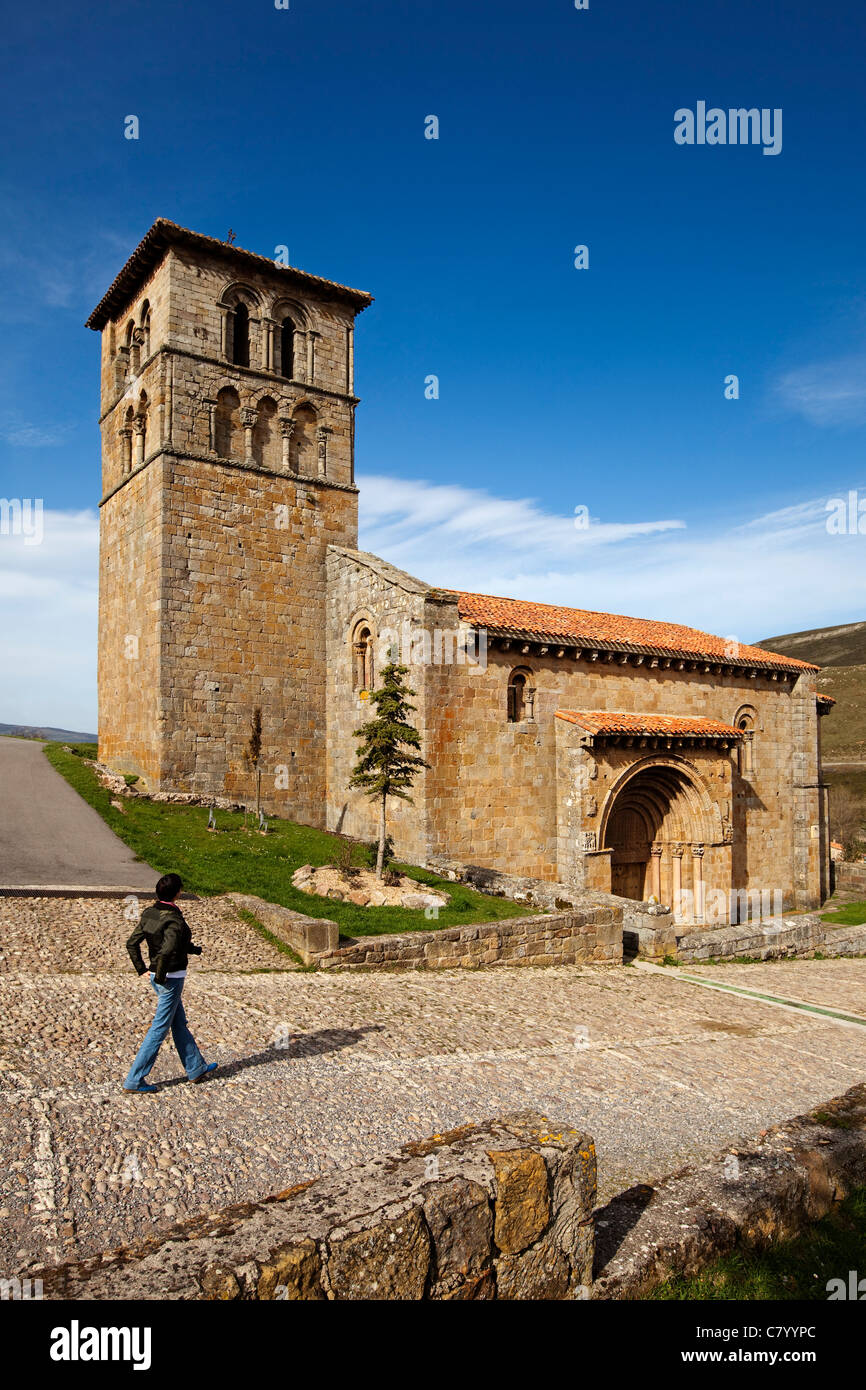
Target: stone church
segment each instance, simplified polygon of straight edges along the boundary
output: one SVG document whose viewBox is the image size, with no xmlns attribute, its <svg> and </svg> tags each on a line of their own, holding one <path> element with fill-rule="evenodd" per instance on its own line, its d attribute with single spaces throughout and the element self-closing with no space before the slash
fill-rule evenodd
<svg viewBox="0 0 866 1390">
<path fill-rule="evenodd" d="M 827 895 L 828 838 L 818 725 L 830 702 L 816 694 L 815 666 L 674 624 L 434 587 L 357 548 L 358 493 L 354 475 L 354 322 L 373 297 L 157 219 L 86 322 L 101 333 L 102 480 L 99 633 L 99 757 L 117 771 L 138 774 L 145 788 L 252 801 L 253 776 L 244 758 L 252 711 L 263 710 L 263 803 L 272 814 L 370 839 L 375 834 L 375 808 L 347 787 L 357 748 L 352 733 L 369 715 L 378 670 L 391 652 L 410 665 L 427 772 L 417 780 L 413 804 L 392 803 L 391 826 L 399 856 L 418 864 L 443 856 L 513 873 L 686 906 L 680 919 L 700 923 L 709 894 L 774 894 L 786 909 L 814 907 Z"/>
</svg>

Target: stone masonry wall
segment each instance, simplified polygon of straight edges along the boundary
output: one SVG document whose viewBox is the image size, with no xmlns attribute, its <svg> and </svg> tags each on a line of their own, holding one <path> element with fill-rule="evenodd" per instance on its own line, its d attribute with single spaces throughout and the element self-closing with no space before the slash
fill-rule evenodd
<svg viewBox="0 0 866 1390">
<path fill-rule="evenodd" d="M 173 248 L 129 307 L 103 333 L 102 413 L 104 493 L 101 520 L 100 653 L 100 758 L 116 770 L 139 773 L 145 788 L 253 800 L 255 778 L 242 759 L 254 707 L 263 712 L 262 799 L 265 810 L 319 826 L 325 822 L 326 766 L 325 554 L 329 544 L 355 545 L 357 537 L 357 494 L 353 484 L 353 397 L 348 354 L 353 306 L 289 287 L 280 270 L 244 272 L 243 291 L 251 307 L 249 369 L 227 362 L 220 304 L 232 279 L 231 268 L 213 257 Z M 289 312 L 299 326 L 293 380 L 282 378 L 269 360 L 267 322 Z M 141 321 L 150 305 L 149 343 L 137 375 L 124 368 L 124 325 Z M 222 387 L 236 392 L 241 405 L 222 419 L 214 403 Z M 291 422 L 300 408 L 308 417 L 291 434 L 287 461 L 278 415 Z M 138 414 L 134 440 L 123 437 L 130 407 Z"/>
<path fill-rule="evenodd" d="M 138 773 L 149 786 L 158 786 L 160 776 L 160 748 L 155 733 L 159 726 L 161 667 L 161 623 L 158 602 L 161 586 L 163 546 L 162 499 L 166 467 L 158 462 L 134 478 L 103 508 L 100 526 L 98 686 L 100 758 L 118 770 Z"/>
<path fill-rule="evenodd" d="M 595 1245 L 592 1218 L 596 1195 L 596 1155 L 591 1137 L 535 1114 L 520 1114 L 457 1130 L 403 1147 L 399 1153 L 309 1182 L 257 1203 L 242 1204 L 180 1224 L 150 1240 L 95 1258 L 39 1271 L 46 1299 L 82 1300 L 477 1300 L 571 1299 L 589 1296 Z"/>
<path fill-rule="evenodd" d="M 821 822 L 813 673 L 804 673 L 793 688 L 762 674 L 719 675 L 664 668 L 521 654 L 517 642 L 512 651 L 487 650 L 486 665 L 429 659 L 411 663 L 410 679 L 417 692 L 417 724 L 431 769 L 416 782 L 415 806 L 394 809 L 397 851 L 418 860 L 443 855 L 492 869 L 595 889 L 610 887 L 609 855 L 597 848 L 617 780 L 647 754 L 636 748 L 613 747 L 590 752 L 581 746 L 579 730 L 554 718 L 558 708 L 700 716 L 734 724 L 739 711 L 749 711 L 754 721 L 753 771 L 741 775 L 735 752 L 714 746 L 688 748 L 670 758 L 701 786 L 712 809 L 688 839 L 704 842 L 703 879 L 706 891 L 748 890 L 781 895 L 786 908 L 817 905 L 821 890 Z M 352 624 L 363 614 L 376 633 L 381 625 L 456 632 L 461 627 L 454 599 L 365 556 L 329 558 L 329 823 L 369 838 L 376 828 L 372 811 L 343 790 L 355 748 L 350 734 L 361 709 L 352 698 L 349 647 Z M 514 666 L 529 668 L 535 688 L 534 719 L 513 724 L 507 721 L 507 684 Z M 662 865 L 662 901 L 671 899 L 669 855 Z M 682 888 L 692 889 L 693 863 L 684 856 Z"/>
<path fill-rule="evenodd" d="M 310 959 L 323 968 L 360 969 L 425 969 L 472 968 L 494 965 L 515 966 L 565 965 L 587 963 L 622 963 L 622 914 L 613 906 L 592 906 L 549 914 L 505 919 L 479 925 L 363 937 L 337 949 L 317 954 Z"/>
</svg>

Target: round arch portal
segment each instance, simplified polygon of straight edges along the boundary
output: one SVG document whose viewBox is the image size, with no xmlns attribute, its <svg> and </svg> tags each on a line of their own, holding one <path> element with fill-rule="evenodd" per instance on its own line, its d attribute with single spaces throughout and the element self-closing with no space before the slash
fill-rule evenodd
<svg viewBox="0 0 866 1390">
<path fill-rule="evenodd" d="M 628 770 L 611 792 L 601 820 L 600 847 L 611 851 L 611 892 L 617 895 L 643 901 L 660 894 L 660 857 L 666 848 L 681 855 L 685 848 L 699 847 L 719 841 L 721 828 L 718 812 L 697 773 L 686 764 L 660 760 L 650 760 Z"/>
</svg>

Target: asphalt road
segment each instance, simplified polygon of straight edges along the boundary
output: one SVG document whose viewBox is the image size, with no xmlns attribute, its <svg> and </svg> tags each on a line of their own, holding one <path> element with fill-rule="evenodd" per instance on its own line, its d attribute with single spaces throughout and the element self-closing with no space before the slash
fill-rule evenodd
<svg viewBox="0 0 866 1390">
<path fill-rule="evenodd" d="M 136 861 L 131 850 L 110 830 L 99 816 L 49 764 L 38 741 L 0 737 L 0 887 L 110 887 L 152 892 L 158 875 L 146 864 Z"/>
</svg>

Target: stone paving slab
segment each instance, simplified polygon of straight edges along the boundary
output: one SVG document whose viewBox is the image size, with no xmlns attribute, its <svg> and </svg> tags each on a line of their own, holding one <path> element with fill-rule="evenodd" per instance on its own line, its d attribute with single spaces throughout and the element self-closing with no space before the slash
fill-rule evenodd
<svg viewBox="0 0 866 1390">
<path fill-rule="evenodd" d="M 7 1277 L 46 1260 L 79 1257 L 148 1234 L 177 1219 L 252 1198 L 459 1125 L 516 1109 L 541 1109 L 593 1134 L 599 1151 L 601 1202 L 634 1182 L 656 1180 L 686 1161 L 703 1159 L 848 1088 L 866 1074 L 866 1033 L 626 967 L 599 966 L 411 974 L 310 973 L 283 969 L 286 959 L 216 900 L 184 904 L 205 953 L 192 969 L 184 997 L 191 1025 L 207 1057 L 221 1063 L 220 1072 L 200 1087 L 187 1084 L 170 1044 L 164 1045 L 151 1079 L 165 1083 L 155 1096 L 124 1096 L 119 1084 L 151 1017 L 151 996 L 130 970 L 123 946 L 129 928 L 116 901 L 14 901 L 0 913 L 0 1143 L 0 1275 Z M 749 986 L 772 989 L 796 976 L 798 991 L 851 1009 L 864 980 L 863 961 L 840 960 L 716 968 L 722 981 L 750 971 Z M 82 971 L 81 946 L 92 942 L 91 969 Z M 47 947 L 58 930 L 64 943 L 58 958 Z"/>
</svg>

